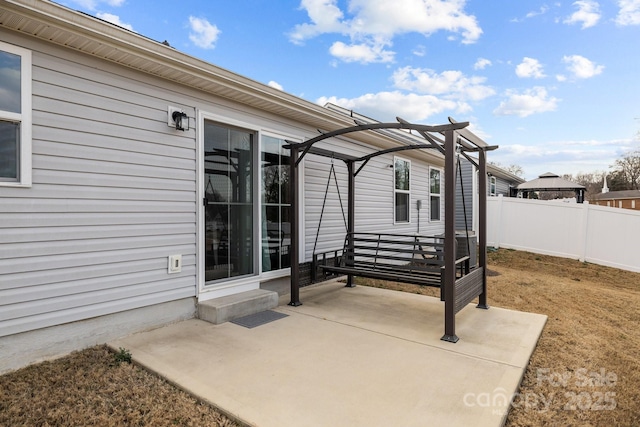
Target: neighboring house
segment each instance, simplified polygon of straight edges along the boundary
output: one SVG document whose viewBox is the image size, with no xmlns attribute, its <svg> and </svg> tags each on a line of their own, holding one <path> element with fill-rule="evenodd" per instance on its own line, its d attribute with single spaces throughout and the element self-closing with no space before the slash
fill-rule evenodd
<svg viewBox="0 0 640 427">
<path fill-rule="evenodd" d="M 487 193 L 490 196 L 497 196 L 502 195 L 506 197 L 517 197 L 517 186 L 525 182 L 524 179 L 494 165 L 488 164 L 487 167 L 489 178 L 487 182 L 488 186 Z"/>
<path fill-rule="evenodd" d="M 640 190 L 625 190 L 621 191 L 613 191 L 597 194 L 590 199 L 590 203 L 601 206 L 605 206 L 628 209 L 640 210 Z"/>
<path fill-rule="evenodd" d="M 317 135 L 317 129 L 330 130 L 352 125 L 354 121 L 339 113 L 217 67 L 125 29 L 47 1 L 7 0 L 0 4 L 0 66 L 17 78 L 0 80 L 0 114 L 0 300 L 0 372 L 128 334 L 196 316 L 198 303 L 255 291 L 272 281 L 289 278 L 290 215 L 286 140 L 302 141 Z M 356 227 L 361 231 L 436 234 L 444 232 L 444 177 L 442 156 L 432 151 L 415 150 L 374 158 L 358 177 Z M 341 247 L 345 228 L 336 190 L 329 193 L 320 232 L 317 227 L 332 160 L 307 155 L 301 169 L 301 261 L 310 262 L 312 252 Z M 382 132 L 362 132 L 324 142 L 323 148 L 360 155 L 405 143 Z M 340 186 L 344 184 L 344 165 L 336 161 L 334 166 Z"/>
</svg>

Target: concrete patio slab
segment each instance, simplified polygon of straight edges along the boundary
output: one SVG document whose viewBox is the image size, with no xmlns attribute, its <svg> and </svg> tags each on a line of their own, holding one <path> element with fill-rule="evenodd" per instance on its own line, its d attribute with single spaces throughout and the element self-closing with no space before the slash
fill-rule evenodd
<svg viewBox="0 0 640 427">
<path fill-rule="evenodd" d="M 186 321 L 112 342 L 111 347 L 130 349 L 135 361 L 247 424 L 263 427 L 304 426 L 499 426 L 504 423 L 510 398 L 517 388 L 546 320 L 546 316 L 494 308 L 482 310 L 469 306 L 457 315 L 458 344 L 440 341 L 443 331 L 443 305 L 437 298 L 365 287 L 345 288 L 340 282 L 301 289 L 301 307 L 279 306 L 276 310 L 289 316 L 251 329 L 230 323 L 215 325 L 198 320 Z"/>
</svg>

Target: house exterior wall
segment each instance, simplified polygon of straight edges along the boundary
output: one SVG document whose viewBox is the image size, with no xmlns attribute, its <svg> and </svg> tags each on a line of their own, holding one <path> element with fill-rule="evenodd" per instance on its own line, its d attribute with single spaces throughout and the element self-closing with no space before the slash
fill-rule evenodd
<svg viewBox="0 0 640 427">
<path fill-rule="evenodd" d="M 263 134 L 300 141 L 317 135 L 315 128 L 265 111 L 243 105 L 0 27 L 0 40 L 32 51 L 32 186 L 23 188 L 0 187 L 0 371 L 135 332 L 194 316 L 197 301 L 256 288 L 260 282 L 289 276 L 289 269 L 256 274 L 251 277 L 206 286 L 203 275 L 202 136 L 199 132 L 206 119 L 255 131 L 260 139 Z M 444 231 L 444 172 L 441 185 L 440 221 L 429 221 L 429 165 L 419 153 L 397 155 L 411 162 L 410 223 L 394 224 L 393 154 L 372 159 L 356 178 L 356 230 L 373 232 L 439 234 Z M 309 155 L 300 168 L 303 228 L 301 260 L 310 261 L 331 160 Z M 344 222 L 333 182 L 330 191 L 317 249 L 340 248 L 344 239 Z M 363 156 L 379 149 L 346 139 L 323 141 L 322 148 Z M 167 125 L 168 106 L 183 109 L 189 118 L 189 129 L 181 132 Z M 335 162 L 343 203 L 346 210 L 346 168 L 340 161 Z M 182 255 L 182 272 L 171 274 L 167 271 L 169 255 Z M 16 365 L 16 349 L 27 351 Z M 256 231 L 256 246 L 262 239 Z M 424 201 L 418 211 L 417 200 Z"/>
<path fill-rule="evenodd" d="M 0 188 L 0 337 L 103 315 L 196 296 L 195 221 L 196 147 L 194 131 L 175 133 L 166 124 L 167 99 L 180 104 L 177 93 L 165 89 L 145 76 L 0 29 L 1 40 L 32 50 L 33 98 L 33 184 L 31 188 Z M 167 275 L 167 255 L 183 255 L 182 273 Z M 194 109 L 186 110 L 194 117 Z"/>
<path fill-rule="evenodd" d="M 205 286 L 202 274 L 201 196 L 203 187 L 198 166 L 202 159 L 199 131 L 205 118 L 267 134 L 300 141 L 316 135 L 316 129 L 267 112 L 250 108 L 92 57 L 0 28 L 0 40 L 32 51 L 33 97 L 33 185 L 29 188 L 0 187 L 0 348 L 0 371 L 20 367 L 4 362 L 15 359 L 14 343 L 37 359 L 46 358 L 122 335 L 194 316 L 196 300 L 220 295 L 216 286 Z M 411 223 L 393 224 L 393 155 L 372 159 L 356 179 L 356 228 L 361 231 L 436 234 L 444 232 L 444 221 L 429 222 L 428 184 L 429 166 L 416 153 L 400 157 L 411 160 Z M 331 160 L 309 155 L 302 167 L 303 259 L 309 261 Z M 341 247 L 344 237 L 344 224 L 336 196 L 330 196 L 318 248 Z M 226 295 L 259 286 L 259 282 L 289 275 L 287 269 L 224 285 Z M 167 125 L 167 106 L 179 107 L 189 115 L 189 131 L 178 131 Z M 351 154 L 367 154 L 377 149 L 347 140 L 325 142 L 324 147 Z M 167 273 L 168 255 L 182 254 L 182 272 L 175 274 Z M 335 161 L 345 209 L 346 205 L 346 167 Z M 77 334 L 77 339 L 41 340 L 44 331 L 54 331 L 53 337 Z M 424 200 L 419 222 L 416 200 Z M 444 192 L 439 206 L 444 219 Z M 26 353 L 20 362 L 30 363 Z"/>
<path fill-rule="evenodd" d="M 214 297 L 211 286 L 205 287 L 198 269 L 199 220 L 200 202 L 198 171 L 198 112 L 207 112 L 211 118 L 225 124 L 246 125 L 253 130 L 297 138 L 315 131 L 283 118 L 249 108 L 78 53 L 0 29 L 1 40 L 31 50 L 33 55 L 33 184 L 31 188 L 0 188 L 0 337 L 184 299 L 194 300 L 199 294 Z M 178 131 L 167 125 L 167 106 L 179 107 L 189 115 L 189 131 Z M 248 282 L 223 287 L 226 294 L 257 288 L 262 277 L 257 274 Z M 182 272 L 168 275 L 168 255 L 182 255 Z M 175 313 L 175 318 L 196 315 L 193 301 L 189 313 Z"/>
</svg>

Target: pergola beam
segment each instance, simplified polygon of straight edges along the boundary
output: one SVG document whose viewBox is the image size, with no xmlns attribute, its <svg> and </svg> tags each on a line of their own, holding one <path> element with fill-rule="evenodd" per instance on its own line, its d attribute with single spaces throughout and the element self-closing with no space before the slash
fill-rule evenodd
<svg viewBox="0 0 640 427">
<path fill-rule="evenodd" d="M 301 143 L 293 143 L 289 141 L 283 148 L 291 148 L 294 144 L 300 149 L 304 150 L 298 159 L 296 165 L 300 162 L 309 151 L 309 147 L 322 140 L 333 137 L 355 132 L 371 130 L 388 129 L 406 129 L 427 132 L 441 133 L 447 130 L 460 130 L 469 125 L 468 121 L 446 125 L 424 125 L 398 122 L 396 123 L 371 123 L 361 124 L 324 133 L 318 136 Z"/>
</svg>

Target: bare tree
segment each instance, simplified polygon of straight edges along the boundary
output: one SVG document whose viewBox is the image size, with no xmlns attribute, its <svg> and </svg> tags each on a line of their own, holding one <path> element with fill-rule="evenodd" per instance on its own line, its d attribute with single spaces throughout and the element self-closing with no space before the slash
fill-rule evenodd
<svg viewBox="0 0 640 427">
<path fill-rule="evenodd" d="M 496 162 L 491 161 L 487 163 L 504 170 L 510 173 L 519 177 L 524 177 L 524 171 L 522 167 L 521 166 L 516 164 L 512 164 L 508 166 L 505 166 L 497 162 Z"/>
<path fill-rule="evenodd" d="M 603 171 L 595 171 L 597 172 L 585 173 L 579 173 L 569 179 L 574 182 L 578 183 L 585 186 L 585 200 L 592 200 L 595 195 L 601 193 L 604 182 L 604 177 L 606 173 Z"/>
<path fill-rule="evenodd" d="M 619 190 L 635 190 L 640 189 L 640 150 L 636 150 L 615 161 L 613 166 L 615 169 L 612 173 L 612 189 Z"/>
</svg>

